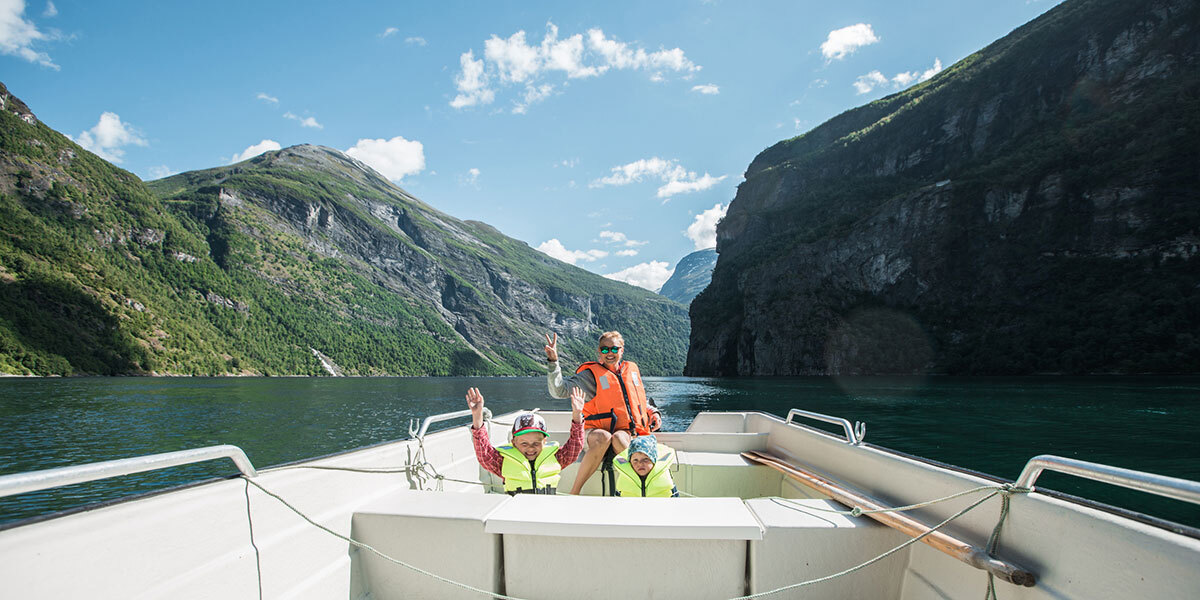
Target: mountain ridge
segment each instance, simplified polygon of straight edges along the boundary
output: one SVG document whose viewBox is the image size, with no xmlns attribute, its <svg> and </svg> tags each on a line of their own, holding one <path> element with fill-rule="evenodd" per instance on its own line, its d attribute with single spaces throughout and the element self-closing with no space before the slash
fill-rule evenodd
<svg viewBox="0 0 1200 600">
<path fill-rule="evenodd" d="M 715 248 L 707 248 L 690 253 L 679 260 L 670 278 L 663 284 L 658 293 L 675 301 L 687 305 L 708 285 L 711 280 L 712 270 L 716 263 L 717 257 Z"/>
<path fill-rule="evenodd" d="M 565 360 L 589 360 L 599 331 L 619 329 L 653 354 L 632 355 L 647 373 L 670 374 L 681 371 L 688 327 L 684 307 L 648 292 L 556 261 L 478 221 L 462 221 L 441 212 L 383 178 L 370 167 L 334 149 L 304 144 L 266 153 L 236 164 L 189 172 L 146 183 L 104 161 L 22 112 L 28 108 L 4 89 L 6 111 L 0 111 L 0 327 L 0 372 L 15 374 L 252 374 L 322 375 L 329 371 L 358 375 L 506 375 L 543 373 L 542 332 L 558 331 Z"/>
</svg>

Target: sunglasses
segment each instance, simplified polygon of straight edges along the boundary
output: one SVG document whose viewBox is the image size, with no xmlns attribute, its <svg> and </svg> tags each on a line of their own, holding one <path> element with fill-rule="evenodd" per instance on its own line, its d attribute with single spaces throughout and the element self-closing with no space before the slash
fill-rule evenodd
<svg viewBox="0 0 1200 600">
<path fill-rule="evenodd" d="M 611 353 L 616 354 L 623 348 L 618 346 L 603 346 L 598 349 L 601 354 L 606 354 Z"/>
</svg>

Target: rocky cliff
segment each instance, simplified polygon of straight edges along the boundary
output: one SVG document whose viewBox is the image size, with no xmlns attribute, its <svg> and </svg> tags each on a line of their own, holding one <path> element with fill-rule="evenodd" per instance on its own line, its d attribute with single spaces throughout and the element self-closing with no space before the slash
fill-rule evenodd
<svg viewBox="0 0 1200 600">
<path fill-rule="evenodd" d="M 557 331 L 566 361 L 590 359 L 598 332 L 615 328 L 654 353 L 630 354 L 648 373 L 677 374 L 682 368 L 688 324 L 683 306 L 639 288 L 612 281 L 545 256 L 483 223 L 457 220 L 416 199 L 362 163 L 327 147 L 299 146 L 271 152 L 228 167 L 185 173 L 148 184 L 91 154 L 37 120 L 27 107 L 0 85 L 0 275 L 0 374 L 350 374 L 355 375 L 535 374 L 543 372 L 542 332 Z"/>
<path fill-rule="evenodd" d="M 717 260 L 716 250 L 710 248 L 691 253 L 680 260 L 676 266 L 671 276 L 657 293 L 685 305 L 689 304 L 711 281 L 711 275 Z"/>
<path fill-rule="evenodd" d="M 717 232 L 719 258 L 711 284 L 691 305 L 692 329 L 687 375 L 869 373 L 1195 372 L 1200 365 L 1200 193 L 1200 14 L 1195 0 L 1069 0 L 926 82 L 841 115 L 803 135 L 769 147 L 753 160 Z"/>
</svg>

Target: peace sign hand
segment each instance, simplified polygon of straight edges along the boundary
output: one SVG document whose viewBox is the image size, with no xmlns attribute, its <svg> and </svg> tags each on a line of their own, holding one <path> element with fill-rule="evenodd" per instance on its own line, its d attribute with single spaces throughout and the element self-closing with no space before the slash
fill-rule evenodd
<svg viewBox="0 0 1200 600">
<path fill-rule="evenodd" d="M 552 339 L 550 334 L 546 334 L 546 339 L 547 343 L 545 347 L 546 356 L 548 361 L 555 362 L 558 360 L 557 349 L 557 335 L 555 332 Z"/>
</svg>

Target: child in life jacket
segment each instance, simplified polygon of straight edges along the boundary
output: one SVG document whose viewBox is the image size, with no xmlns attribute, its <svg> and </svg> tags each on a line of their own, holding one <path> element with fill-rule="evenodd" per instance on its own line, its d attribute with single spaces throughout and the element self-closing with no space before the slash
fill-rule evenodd
<svg viewBox="0 0 1200 600">
<path fill-rule="evenodd" d="M 632 440 L 629 447 L 614 458 L 613 465 L 617 473 L 616 490 L 619 497 L 678 497 L 678 492 L 670 473 L 670 467 L 675 463 L 675 451 L 666 445 L 658 444 L 654 435 L 636 437 Z"/>
<path fill-rule="evenodd" d="M 584 403 L 583 393 L 578 387 L 571 390 L 572 420 L 568 442 L 560 448 L 557 442 L 547 441 L 545 420 L 537 413 L 520 413 L 515 419 L 508 444 L 492 448 L 483 419 L 484 398 L 477 388 L 470 388 L 465 396 L 472 415 L 472 436 L 477 459 L 486 470 L 503 478 L 505 492 L 511 495 L 519 493 L 556 494 L 562 469 L 576 461 L 583 447 L 583 426 L 582 411 Z"/>
</svg>

